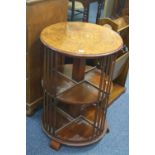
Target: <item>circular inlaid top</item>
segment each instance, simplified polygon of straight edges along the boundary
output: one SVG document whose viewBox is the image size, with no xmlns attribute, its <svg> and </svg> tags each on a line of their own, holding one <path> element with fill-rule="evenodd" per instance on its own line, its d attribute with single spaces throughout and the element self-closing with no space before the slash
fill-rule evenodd
<svg viewBox="0 0 155 155">
<path fill-rule="evenodd" d="M 90 57 L 101 56 L 111 54 L 116 52 L 122 48 L 123 44 L 122 38 L 121 38 L 119 34 L 118 34 L 112 30 L 106 27 L 105 27 L 90 23 L 78 22 L 61 22 L 63 23 L 59 23 L 46 27 L 41 33 L 41 37 L 40 35 L 41 40 L 45 46 L 49 47 L 49 48 L 58 52 L 72 56 L 83 57 Z"/>
</svg>

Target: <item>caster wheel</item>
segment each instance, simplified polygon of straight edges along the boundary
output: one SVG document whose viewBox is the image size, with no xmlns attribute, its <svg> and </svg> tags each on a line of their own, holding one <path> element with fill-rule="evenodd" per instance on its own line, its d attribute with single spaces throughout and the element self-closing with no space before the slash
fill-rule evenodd
<svg viewBox="0 0 155 155">
<path fill-rule="evenodd" d="M 56 150 L 59 150 L 61 146 L 61 144 L 53 140 L 52 140 L 50 144 L 50 147 Z"/>
<path fill-rule="evenodd" d="M 106 132 L 108 134 L 110 131 L 109 127 Z"/>
</svg>

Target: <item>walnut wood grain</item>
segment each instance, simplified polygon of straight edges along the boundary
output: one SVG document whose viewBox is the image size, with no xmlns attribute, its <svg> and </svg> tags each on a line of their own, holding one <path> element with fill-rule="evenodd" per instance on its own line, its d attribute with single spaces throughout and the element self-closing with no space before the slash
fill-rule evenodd
<svg viewBox="0 0 155 155">
<path fill-rule="evenodd" d="M 58 23 L 47 27 L 41 32 L 41 36 L 40 37 L 43 44 L 51 49 L 61 53 L 64 54 L 72 56 L 81 57 L 93 57 L 102 56 L 114 53 L 121 49 L 123 45 L 123 42 L 119 34 L 118 34 L 112 30 L 95 24 L 79 22 L 61 22 L 63 23 Z"/>
</svg>

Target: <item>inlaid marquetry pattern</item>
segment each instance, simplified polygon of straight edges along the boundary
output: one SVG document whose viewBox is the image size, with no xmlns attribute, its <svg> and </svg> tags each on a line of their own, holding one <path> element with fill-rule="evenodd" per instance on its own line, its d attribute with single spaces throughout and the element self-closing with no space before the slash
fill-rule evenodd
<svg viewBox="0 0 155 155">
<path fill-rule="evenodd" d="M 78 22 L 61 22 L 63 23 L 58 23 L 47 27 L 41 32 L 41 36 L 40 37 L 43 44 L 50 48 L 50 49 L 55 50 L 58 52 L 73 56 L 86 57 L 90 57 L 106 55 L 116 52 L 122 48 L 123 44 L 122 38 L 121 38 L 119 34 L 108 28 L 98 25 L 90 23 Z"/>
</svg>

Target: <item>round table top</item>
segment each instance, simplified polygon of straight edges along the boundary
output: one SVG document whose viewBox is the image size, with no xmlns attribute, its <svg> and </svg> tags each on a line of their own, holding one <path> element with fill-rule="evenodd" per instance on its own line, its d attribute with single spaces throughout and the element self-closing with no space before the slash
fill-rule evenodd
<svg viewBox="0 0 155 155">
<path fill-rule="evenodd" d="M 90 23 L 78 22 L 62 22 L 60 23 L 54 24 L 47 27 L 43 29 L 41 33 L 40 38 L 43 44 L 49 48 L 60 53 L 66 54 L 71 56 L 82 57 L 97 57 L 107 55 L 109 55 L 116 52 L 122 48 L 123 44 L 122 38 L 121 38 L 119 34 L 109 28 L 94 24 Z"/>
</svg>

